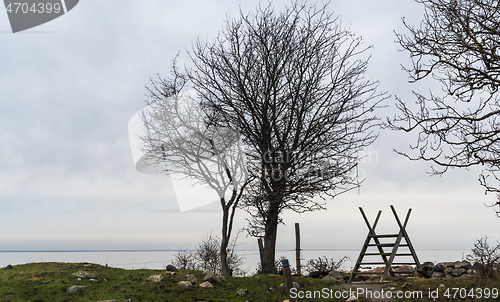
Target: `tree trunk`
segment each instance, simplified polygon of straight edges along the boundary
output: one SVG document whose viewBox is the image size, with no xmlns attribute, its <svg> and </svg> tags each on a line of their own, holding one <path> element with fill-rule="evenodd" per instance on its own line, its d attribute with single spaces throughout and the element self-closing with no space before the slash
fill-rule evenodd
<svg viewBox="0 0 500 302">
<path fill-rule="evenodd" d="M 223 207 L 223 217 L 222 234 L 222 238 L 220 250 L 221 272 L 223 276 L 232 276 L 232 272 L 230 268 L 229 267 L 227 260 L 228 255 L 227 254 L 227 249 L 229 244 L 230 236 L 230 231 L 228 231 L 229 213 L 230 208 L 228 207 Z"/>
<path fill-rule="evenodd" d="M 277 206 L 272 205 L 268 215 L 266 222 L 264 237 L 264 244 L 263 255 L 261 255 L 262 262 L 261 264 L 263 273 L 272 274 L 276 273 L 274 264 L 275 260 L 275 251 L 277 235 L 278 221 L 279 212 Z"/>
</svg>

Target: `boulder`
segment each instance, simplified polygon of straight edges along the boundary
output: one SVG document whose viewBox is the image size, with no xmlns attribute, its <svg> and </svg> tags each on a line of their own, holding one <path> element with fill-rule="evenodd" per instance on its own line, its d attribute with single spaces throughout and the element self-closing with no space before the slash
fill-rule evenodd
<svg viewBox="0 0 500 302">
<path fill-rule="evenodd" d="M 449 277 L 453 275 L 452 274 L 454 270 L 454 268 L 452 267 L 446 267 L 446 270 L 445 268 L 444 273 L 445 277 Z"/>
<path fill-rule="evenodd" d="M 191 281 L 191 280 L 195 279 L 195 276 L 192 274 L 186 274 L 186 276 L 185 276 L 187 280 Z"/>
<path fill-rule="evenodd" d="M 14 267 L 10 264 L 8 264 L 5 269 L 11 269 Z"/>
<path fill-rule="evenodd" d="M 206 271 L 208 272 L 204 272 L 204 274 L 203 281 L 207 281 L 212 283 L 219 282 L 219 283 L 225 281 L 225 279 L 223 276 L 217 275 L 214 272 L 210 271 Z"/>
<path fill-rule="evenodd" d="M 163 280 L 163 276 L 161 275 L 150 275 L 148 278 L 149 281 L 154 282 L 161 282 Z"/>
<path fill-rule="evenodd" d="M 178 284 L 179 287 L 183 289 L 186 289 L 191 287 L 192 285 L 193 284 L 189 281 L 180 281 Z"/>
<path fill-rule="evenodd" d="M 178 269 L 174 266 L 170 264 L 166 266 L 166 271 L 169 272 L 178 272 Z"/>
<path fill-rule="evenodd" d="M 476 272 L 472 269 L 468 269 L 467 271 L 467 275 L 474 275 L 475 273 Z"/>
<path fill-rule="evenodd" d="M 74 294 L 78 293 L 83 292 L 88 289 L 88 286 L 83 286 L 75 285 L 66 289 L 66 292 L 70 294 Z"/>
<path fill-rule="evenodd" d="M 338 280 L 334 277 L 330 275 L 328 275 L 324 277 L 323 276 L 322 280 L 331 281 L 336 281 Z"/>
<path fill-rule="evenodd" d="M 454 263 L 454 267 L 455 269 L 459 269 L 463 268 L 463 269 L 467 270 L 471 268 L 471 264 L 467 261 L 457 261 L 455 262 Z"/>
<path fill-rule="evenodd" d="M 249 291 L 246 289 L 238 289 L 237 294 L 239 296 L 247 296 L 249 295 Z"/>
<path fill-rule="evenodd" d="M 343 279 L 343 277 L 342 273 L 335 271 L 331 271 L 327 274 L 330 276 L 334 277 L 335 279 L 339 279 L 339 280 Z"/>
<path fill-rule="evenodd" d="M 85 279 L 96 279 L 97 277 L 97 275 L 93 273 L 91 273 L 84 271 L 79 271 L 77 272 L 72 274 L 73 277 Z"/>
<path fill-rule="evenodd" d="M 206 281 L 202 283 L 199 285 L 199 286 L 203 288 L 213 288 L 213 286 L 210 282 Z"/>
<path fill-rule="evenodd" d="M 467 270 L 464 268 L 457 268 L 459 269 L 454 269 L 451 274 L 451 275 L 455 277 L 459 277 L 467 273 Z"/>
<path fill-rule="evenodd" d="M 419 273 L 426 278 L 430 278 L 431 277 L 433 272 L 434 272 L 434 264 L 430 262 L 425 262 L 425 263 L 421 265 L 420 269 L 417 270 L 418 272 Z"/>
<path fill-rule="evenodd" d="M 403 265 L 393 269 L 393 272 L 399 274 L 413 274 L 415 270 L 412 266 L 407 265 Z"/>
<path fill-rule="evenodd" d="M 441 272 L 433 272 L 431 276 L 431 278 L 435 278 L 433 279 L 439 278 L 443 278 L 444 276 L 445 275 Z"/>
</svg>

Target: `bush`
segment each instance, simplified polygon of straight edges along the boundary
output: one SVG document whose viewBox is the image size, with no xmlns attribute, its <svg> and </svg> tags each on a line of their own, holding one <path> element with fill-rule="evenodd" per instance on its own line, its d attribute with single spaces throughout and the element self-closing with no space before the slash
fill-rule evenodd
<svg viewBox="0 0 500 302">
<path fill-rule="evenodd" d="M 220 251 L 221 239 L 210 234 L 207 238 L 202 238 L 201 242 L 196 246 L 194 251 L 180 250 L 174 255 L 173 265 L 182 269 L 195 269 L 212 271 L 216 273 L 221 273 Z M 233 273 L 233 276 L 244 276 L 248 272 L 242 267 L 245 263 L 245 258 L 237 254 L 234 250 L 238 236 L 236 236 L 230 243 L 227 250 L 228 258 L 227 257 L 228 264 Z"/>
<path fill-rule="evenodd" d="M 345 256 L 340 259 L 336 261 L 333 259 L 329 259 L 325 256 L 314 259 L 310 259 L 304 266 L 305 270 L 310 273 L 314 273 L 320 275 L 320 274 L 325 275 L 332 271 L 341 271 L 342 267 L 346 260 L 351 259 L 347 256 Z"/>
<path fill-rule="evenodd" d="M 498 272 L 494 270 L 500 263 L 500 242 L 497 241 L 497 245 L 494 247 L 489 246 L 487 241 L 489 237 L 485 236 L 476 241 L 472 250 L 472 254 L 466 256 L 466 260 L 474 264 L 475 269 L 480 276 L 486 278 L 493 278 Z"/>
<path fill-rule="evenodd" d="M 176 267 L 182 269 L 187 269 L 192 270 L 196 269 L 196 263 L 194 254 L 190 251 L 186 250 L 180 250 L 175 254 L 174 255 L 174 259 L 171 263 Z"/>
</svg>

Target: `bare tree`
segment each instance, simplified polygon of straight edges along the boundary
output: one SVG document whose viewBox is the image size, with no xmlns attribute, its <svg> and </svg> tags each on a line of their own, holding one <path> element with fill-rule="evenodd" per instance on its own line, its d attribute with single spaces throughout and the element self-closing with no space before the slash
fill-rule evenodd
<svg viewBox="0 0 500 302">
<path fill-rule="evenodd" d="M 360 186 L 357 176 L 358 151 L 372 143 L 376 137 L 372 130 L 376 117 L 371 113 L 382 99 L 382 94 L 376 93 L 377 83 L 363 78 L 369 60 L 363 56 L 368 47 L 362 47 L 362 39 L 340 25 L 340 21 L 325 10 L 328 4 L 318 7 L 296 2 L 281 12 L 275 12 L 271 4 L 265 7 L 258 7 L 255 13 L 243 14 L 237 19 L 228 19 L 224 29 L 213 42 L 196 41 L 191 54 L 195 67 L 190 72 L 190 78 L 201 97 L 205 112 L 217 125 L 238 130 L 242 134 L 246 149 L 249 171 L 256 178 L 245 198 L 250 212 L 262 228 L 253 235 L 263 236 L 264 248 L 261 256 L 263 272 L 270 273 L 274 271 L 275 248 L 278 225 L 281 213 L 286 210 L 301 212 L 324 209 L 324 204 L 315 200 L 314 196 L 332 197 Z"/>
<path fill-rule="evenodd" d="M 211 126 L 202 115 L 199 102 L 194 94 L 181 92 L 188 80 L 185 75 L 177 71 L 174 60 L 172 78 L 152 81 L 152 88 L 149 88 L 149 105 L 144 112 L 143 119 L 148 131 L 146 135 L 141 137 L 145 163 L 151 165 L 165 164 L 164 172 L 170 174 L 175 173 L 188 178 L 199 184 L 207 186 L 217 192 L 223 212 L 222 223 L 222 238 L 220 246 L 220 260 L 223 275 L 231 275 L 231 270 L 227 262 L 228 255 L 227 251 L 230 240 L 235 212 L 245 187 L 248 182 L 248 177 L 239 133 L 229 128 Z"/>
<path fill-rule="evenodd" d="M 496 0 L 414 0 L 425 6 L 424 18 L 420 26 L 416 28 L 404 22 L 409 34 L 397 34 L 398 42 L 409 54 L 413 65 L 404 69 L 410 74 L 410 83 L 431 77 L 441 83 L 444 93 L 443 97 L 431 92 L 430 97 L 416 92 L 416 106 L 414 109 L 406 102 L 398 98 L 397 103 L 400 113 L 387 122 L 392 129 L 418 133 L 417 143 L 411 147 L 415 152 L 411 154 L 400 151 L 396 151 L 412 160 L 425 160 L 433 163 L 432 173 L 441 174 L 452 168 L 466 168 L 478 165 L 485 166 L 485 170 L 480 176 L 480 182 L 488 192 L 500 192 L 498 171 L 500 171 L 500 106 L 498 89 L 500 85 L 500 2 Z M 493 177 L 494 184 L 489 183 L 488 177 Z M 498 200 L 495 205 L 500 205 Z"/>
<path fill-rule="evenodd" d="M 480 276 L 484 278 L 491 278 L 495 277 L 498 273 L 498 268 L 497 268 L 500 263 L 500 242 L 497 241 L 497 246 L 490 246 L 487 241 L 489 237 L 485 236 L 476 241 L 472 250 L 472 254 L 467 255 L 466 259 L 473 264 Z"/>
</svg>

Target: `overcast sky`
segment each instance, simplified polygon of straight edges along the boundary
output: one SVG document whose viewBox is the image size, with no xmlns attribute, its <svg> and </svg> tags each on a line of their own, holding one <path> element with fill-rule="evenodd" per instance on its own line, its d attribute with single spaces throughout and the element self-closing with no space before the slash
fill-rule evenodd
<svg viewBox="0 0 500 302">
<path fill-rule="evenodd" d="M 180 61 L 187 61 L 187 51 L 195 37 L 211 40 L 222 28 L 226 16 L 237 16 L 240 6 L 243 12 L 253 11 L 259 1 L 212 0 L 162 1 L 112 1 L 82 0 L 72 11 L 53 21 L 23 32 L 12 34 L 6 12 L 0 14 L 0 250 L 133 249 L 166 249 L 191 248 L 206 233 L 219 234 L 221 216 L 216 203 L 202 211 L 180 213 L 165 176 L 142 174 L 135 170 L 129 145 L 127 124 L 130 117 L 144 106 L 145 84 L 157 73 L 167 74 L 171 59 L 180 51 Z M 391 151 L 394 147 L 406 151 L 414 136 L 381 130 L 379 140 L 367 150 L 370 156 L 360 167 L 367 179 L 361 189 L 327 201 L 328 211 L 301 214 L 284 213 L 285 226 L 280 226 L 278 232 L 278 249 L 294 248 L 294 222 L 301 222 L 303 249 L 360 248 L 366 236 L 367 229 L 358 210 L 361 205 L 372 222 L 379 208 L 383 210 L 379 232 L 396 232 L 397 226 L 388 206 L 393 203 L 402 217 L 410 207 L 414 209 L 407 229 L 416 249 L 469 249 L 478 238 L 484 235 L 500 239 L 500 221 L 485 204 L 494 203 L 495 195 L 485 195 L 477 180 L 480 169 L 465 171 L 454 170 L 441 177 L 428 177 L 429 163 L 410 162 Z M 399 64 L 409 64 L 408 54 L 399 52 L 393 31 L 405 32 L 401 19 L 404 15 L 410 24 L 418 25 L 424 9 L 412 0 L 332 0 L 328 9 L 340 16 L 344 26 L 364 37 L 366 45 L 373 45 L 368 77 L 381 81 L 380 90 L 402 97 L 406 102 L 414 102 L 411 91 L 440 90 L 431 80 L 417 85 L 409 83 Z M 256 239 L 240 238 L 241 249 L 256 249 Z M 383 118 L 394 113 L 394 100 L 385 101 L 390 106 L 377 113 Z M 246 226 L 244 212 L 236 215 L 236 228 Z M 289 1 L 273 1 L 277 11 Z"/>
</svg>

